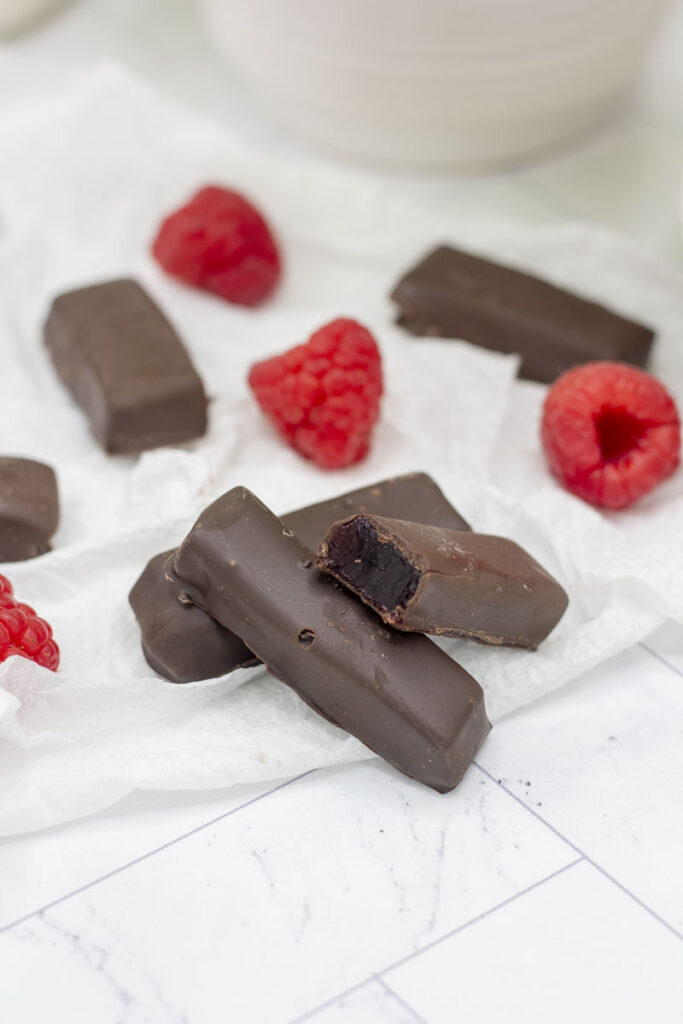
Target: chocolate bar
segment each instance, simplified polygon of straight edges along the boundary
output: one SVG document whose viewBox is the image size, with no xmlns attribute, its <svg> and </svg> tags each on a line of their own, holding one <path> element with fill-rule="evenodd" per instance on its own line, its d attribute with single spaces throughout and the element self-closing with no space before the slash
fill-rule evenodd
<svg viewBox="0 0 683 1024">
<path fill-rule="evenodd" d="M 498 352 L 519 354 L 522 358 L 519 375 L 524 378 L 549 383 L 571 367 L 594 360 L 617 360 L 645 367 L 654 338 L 652 330 L 590 301 L 524 272 L 446 246 L 436 249 L 409 271 L 396 285 L 391 296 L 399 308 L 397 322 L 413 334 L 465 340 Z"/>
<path fill-rule="evenodd" d="M 275 676 L 292 688 L 315 710 L 347 730 L 405 774 L 443 793 L 456 787 L 489 730 L 482 690 L 474 679 L 425 636 L 386 629 L 374 613 L 312 564 L 310 553 L 286 525 L 244 487 L 234 488 L 203 511 L 171 562 L 178 591 L 237 634 Z"/>
<path fill-rule="evenodd" d="M 470 526 L 448 501 L 432 478 L 427 473 L 410 473 L 351 491 L 326 501 L 317 503 L 286 514 L 282 518 L 288 528 L 292 530 L 303 544 L 315 552 L 328 527 L 338 519 L 362 512 L 413 520 L 435 526 L 458 530 L 470 530 Z"/>
<path fill-rule="evenodd" d="M 44 328 L 44 339 L 60 378 L 88 417 L 93 434 L 108 453 L 130 454 L 161 446 L 179 444 L 204 435 L 207 424 L 207 402 L 202 383 L 178 335 L 157 306 L 136 281 L 124 279 L 91 286 L 62 294 L 54 300 Z"/>
<path fill-rule="evenodd" d="M 164 575 L 164 566 L 172 552 L 166 552 L 151 559 L 131 592 L 129 599 L 141 628 L 143 652 L 150 666 L 170 681 L 181 683 L 214 677 L 253 663 L 253 656 L 236 637 L 198 608 L 182 604 Z M 450 504 L 434 481 L 425 473 L 412 473 L 382 481 L 303 508 L 282 517 L 284 522 L 313 553 L 328 527 L 336 520 L 355 512 L 366 511 L 414 519 L 435 525 L 464 530 L 469 529 L 468 524 Z"/>
<path fill-rule="evenodd" d="M 13 562 L 33 558 L 50 550 L 49 540 L 57 528 L 59 517 L 59 502 L 56 478 L 51 466 L 29 459 L 10 457 L 0 457 L 0 562 Z"/>
<path fill-rule="evenodd" d="M 258 664 L 258 660 L 236 635 L 223 627 L 210 616 L 190 603 L 182 603 L 165 577 L 165 565 L 168 559 L 175 554 L 175 550 L 165 552 L 151 559 L 130 593 L 129 600 L 141 628 L 143 653 L 149 665 L 162 676 L 176 683 L 185 683 L 219 676 L 238 667 L 246 667 Z"/>
<path fill-rule="evenodd" d="M 400 630 L 467 638 L 486 644 L 514 646 L 534 650 L 560 620 L 569 602 L 565 591 L 527 552 L 511 540 L 495 536 L 449 530 L 361 513 L 331 526 L 320 547 L 316 564 L 344 584 L 380 615 L 383 621 Z"/>
</svg>

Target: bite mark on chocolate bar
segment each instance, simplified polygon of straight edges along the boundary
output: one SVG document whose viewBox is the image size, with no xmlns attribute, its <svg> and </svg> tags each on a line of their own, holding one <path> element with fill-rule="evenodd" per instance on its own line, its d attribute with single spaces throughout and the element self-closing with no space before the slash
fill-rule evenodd
<svg viewBox="0 0 683 1024">
<path fill-rule="evenodd" d="M 371 600 L 372 604 L 388 614 L 398 607 L 404 608 L 417 589 L 422 574 L 409 561 L 387 538 L 382 537 L 376 528 L 364 516 L 358 516 L 337 529 L 326 545 L 320 563 L 342 582 L 356 590 L 362 598 Z"/>
<path fill-rule="evenodd" d="M 509 539 L 441 529 L 364 513 L 333 524 L 320 546 L 316 565 L 346 586 L 375 611 L 384 622 L 398 630 L 466 638 L 480 643 L 535 649 L 560 620 L 569 600 L 561 586 L 525 551 Z"/>
</svg>

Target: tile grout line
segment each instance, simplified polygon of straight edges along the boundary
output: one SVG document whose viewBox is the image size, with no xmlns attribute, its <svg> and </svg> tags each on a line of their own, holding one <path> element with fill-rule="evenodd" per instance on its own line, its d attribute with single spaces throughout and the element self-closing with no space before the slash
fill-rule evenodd
<svg viewBox="0 0 683 1024">
<path fill-rule="evenodd" d="M 374 974 L 373 978 L 386 992 L 393 999 L 403 1008 L 412 1015 L 416 1024 L 428 1024 L 428 1022 L 409 1004 L 378 974 Z"/>
<path fill-rule="evenodd" d="M 640 641 L 639 646 L 649 653 L 652 656 L 680 677 L 683 677 L 683 672 L 679 669 L 665 657 L 647 645 L 644 641 Z"/>
<path fill-rule="evenodd" d="M 306 1021 L 311 1019 L 314 1015 L 330 1007 L 340 1000 L 346 998 L 364 987 L 370 983 L 376 975 L 370 975 L 354 985 L 340 992 L 336 993 L 329 999 L 311 1008 L 295 1018 L 288 1021 L 287 1024 L 302 1024 Z"/>
<path fill-rule="evenodd" d="M 373 973 L 358 983 L 336 994 L 329 999 L 307 1011 L 303 1014 L 287 1022 L 287 1024 L 300 1024 L 309 1019 L 315 1014 L 352 994 L 373 980 L 385 984 L 383 976 L 403 964 L 419 956 L 505 906 L 555 878 L 585 860 L 584 855 L 580 856 L 556 870 L 549 875 L 539 879 L 524 889 L 520 890 L 504 900 L 421 947 L 400 958 L 378 971 Z M 392 994 L 401 999 L 391 989 Z"/>
<path fill-rule="evenodd" d="M 239 811 L 248 807 L 287 787 L 311 774 L 311 770 L 287 780 L 218 816 L 155 848 L 60 897 L 51 901 L 43 906 L 24 915 L 5 925 L 0 926 L 0 934 L 7 932 L 33 918 L 39 916 L 60 904 L 141 863 L 157 854 L 162 852 L 182 841 L 226 819 Z"/>
<path fill-rule="evenodd" d="M 536 881 L 524 889 L 517 892 L 493 907 L 486 910 L 429 943 L 382 969 L 378 974 L 383 975 L 417 957 L 496 912 L 506 906 L 557 877 L 586 859 L 582 854 L 574 860 L 564 865 L 550 874 Z"/>
<path fill-rule="evenodd" d="M 508 795 L 559 838 L 567 844 L 588 863 L 631 899 L 678 939 L 683 940 L 683 935 L 672 925 L 664 919 L 655 911 L 614 877 L 604 868 L 589 856 L 567 837 L 518 796 L 497 779 L 486 769 L 475 761 L 473 765 Z"/>
</svg>

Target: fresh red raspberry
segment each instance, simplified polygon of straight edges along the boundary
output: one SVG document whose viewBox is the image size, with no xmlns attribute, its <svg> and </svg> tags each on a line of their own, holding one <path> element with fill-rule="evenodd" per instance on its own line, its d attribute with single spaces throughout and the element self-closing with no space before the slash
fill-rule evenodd
<svg viewBox="0 0 683 1024">
<path fill-rule="evenodd" d="M 359 461 L 367 454 L 372 429 L 379 415 L 379 404 L 383 389 L 381 359 L 377 344 L 367 329 L 352 319 L 338 319 L 318 329 L 306 343 L 254 365 L 249 373 L 249 383 L 261 407 L 279 432 L 296 450 L 323 468 L 332 469 L 341 468 Z"/>
<path fill-rule="evenodd" d="M 16 601 L 10 581 L 0 574 L 0 663 L 15 654 L 31 660 L 42 666 L 55 671 L 59 664 L 59 650 L 52 637 L 52 630 L 48 623 L 41 619 L 30 606 Z"/>
<path fill-rule="evenodd" d="M 562 375 L 551 388 L 545 400 L 542 422 L 542 441 L 552 473 L 574 494 L 592 504 L 612 509 L 625 508 L 645 495 L 673 472 L 679 464 L 680 444 L 680 421 L 675 403 L 661 383 L 646 372 L 628 365 L 609 362 L 596 362 L 583 365 Z"/>
<path fill-rule="evenodd" d="M 209 186 L 200 190 L 194 197 L 164 220 L 152 245 L 152 253 L 164 270 L 189 284 L 212 292 L 233 303 L 249 306 L 257 305 L 270 294 L 279 279 L 281 266 L 279 253 L 268 226 L 257 210 L 237 192 L 216 186 Z"/>
</svg>

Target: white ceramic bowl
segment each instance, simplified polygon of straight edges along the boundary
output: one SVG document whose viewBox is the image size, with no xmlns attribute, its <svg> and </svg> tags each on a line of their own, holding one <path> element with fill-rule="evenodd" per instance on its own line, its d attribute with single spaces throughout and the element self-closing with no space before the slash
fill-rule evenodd
<svg viewBox="0 0 683 1024">
<path fill-rule="evenodd" d="M 668 0 L 248 0 L 202 0 L 204 21 L 211 40 L 234 69 L 259 92 L 281 121 L 329 147 L 369 160 L 412 165 L 490 164 L 546 146 L 594 122 L 631 84 Z"/>
<path fill-rule="evenodd" d="M 67 0 L 0 0 L 0 36 L 10 36 L 23 30 L 54 10 L 58 6 Z"/>
</svg>

